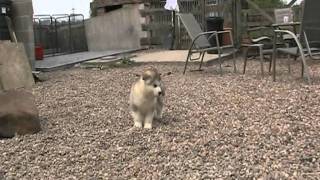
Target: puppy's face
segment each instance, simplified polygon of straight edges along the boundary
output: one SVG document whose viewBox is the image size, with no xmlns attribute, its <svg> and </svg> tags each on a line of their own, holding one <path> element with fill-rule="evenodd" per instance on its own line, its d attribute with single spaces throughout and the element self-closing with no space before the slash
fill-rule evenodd
<svg viewBox="0 0 320 180">
<path fill-rule="evenodd" d="M 142 74 L 142 80 L 145 82 L 146 88 L 152 91 L 154 96 L 161 96 L 162 94 L 161 81 L 161 79 L 160 75 L 156 69 L 152 68 L 148 69 Z"/>
</svg>

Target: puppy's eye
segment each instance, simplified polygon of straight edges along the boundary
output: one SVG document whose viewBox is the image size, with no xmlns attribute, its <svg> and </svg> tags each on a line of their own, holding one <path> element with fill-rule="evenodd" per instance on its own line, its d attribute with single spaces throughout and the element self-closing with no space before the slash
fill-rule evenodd
<svg viewBox="0 0 320 180">
<path fill-rule="evenodd" d="M 158 85 L 154 84 L 154 88 L 158 87 L 156 86 Z"/>
</svg>

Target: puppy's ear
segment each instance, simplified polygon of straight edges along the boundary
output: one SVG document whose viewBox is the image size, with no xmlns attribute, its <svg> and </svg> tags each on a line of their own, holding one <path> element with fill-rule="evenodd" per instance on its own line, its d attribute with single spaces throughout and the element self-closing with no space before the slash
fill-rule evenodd
<svg viewBox="0 0 320 180">
<path fill-rule="evenodd" d="M 142 75 L 142 79 L 145 81 L 147 81 L 151 79 L 151 75 L 148 73 L 143 73 Z"/>
</svg>

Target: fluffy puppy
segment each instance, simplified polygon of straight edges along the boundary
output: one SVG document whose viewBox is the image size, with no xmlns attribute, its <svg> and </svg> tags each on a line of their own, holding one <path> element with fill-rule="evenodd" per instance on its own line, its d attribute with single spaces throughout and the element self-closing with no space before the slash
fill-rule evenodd
<svg viewBox="0 0 320 180">
<path fill-rule="evenodd" d="M 135 82 L 132 86 L 130 95 L 130 99 L 129 101 L 131 114 L 133 118 L 135 127 L 141 128 L 143 127 L 147 129 L 152 129 L 152 123 L 154 118 L 158 119 L 161 118 L 162 114 L 164 95 L 165 93 L 164 86 L 161 80 L 160 73 L 158 73 L 157 69 L 153 68 L 149 68 L 144 71 L 139 80 Z"/>
</svg>

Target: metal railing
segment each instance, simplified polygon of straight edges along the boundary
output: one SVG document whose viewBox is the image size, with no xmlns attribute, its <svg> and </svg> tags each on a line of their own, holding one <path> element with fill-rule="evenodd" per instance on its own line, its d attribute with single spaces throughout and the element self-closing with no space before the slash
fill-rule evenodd
<svg viewBox="0 0 320 180">
<path fill-rule="evenodd" d="M 85 34 L 84 16 L 81 14 L 56 14 L 52 15 L 35 15 L 33 19 L 34 25 L 35 41 L 35 45 L 43 47 L 45 56 L 54 56 L 63 54 L 67 54 L 79 52 L 86 51 L 88 50 L 86 37 Z"/>
</svg>

